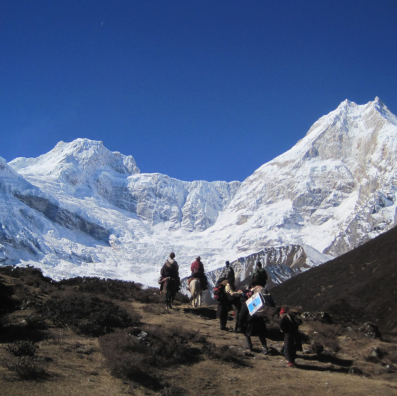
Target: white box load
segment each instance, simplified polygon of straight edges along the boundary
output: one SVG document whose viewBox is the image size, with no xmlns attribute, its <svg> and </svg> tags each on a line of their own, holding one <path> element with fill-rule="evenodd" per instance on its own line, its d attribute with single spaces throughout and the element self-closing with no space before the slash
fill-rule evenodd
<svg viewBox="0 0 397 396">
<path fill-rule="evenodd" d="M 266 306 L 265 303 L 264 299 L 261 293 L 257 292 L 253 296 L 249 298 L 246 302 L 250 315 L 252 316 L 257 313 L 263 312 L 264 311 Z"/>
<path fill-rule="evenodd" d="M 267 315 L 273 316 L 276 312 L 276 308 L 274 302 L 274 300 L 267 295 L 263 296 L 261 292 L 257 292 L 250 298 L 246 301 L 247 307 L 251 316 L 255 315 L 260 316 L 269 316 Z"/>
</svg>

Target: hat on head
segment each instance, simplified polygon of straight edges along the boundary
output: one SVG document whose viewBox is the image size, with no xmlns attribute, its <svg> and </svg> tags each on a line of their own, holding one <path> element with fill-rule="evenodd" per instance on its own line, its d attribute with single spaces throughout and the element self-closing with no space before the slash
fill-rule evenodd
<svg viewBox="0 0 397 396">
<path fill-rule="evenodd" d="M 201 258 L 202 257 L 198 256 L 197 255 L 196 260 L 201 260 Z"/>
<path fill-rule="evenodd" d="M 288 312 L 284 309 L 286 308 L 281 308 L 279 315 L 280 314 L 281 315 L 286 313 Z"/>
<path fill-rule="evenodd" d="M 175 257 L 175 253 L 173 252 L 171 252 L 169 256 L 169 257 L 173 259 Z"/>
<path fill-rule="evenodd" d="M 231 262 L 227 261 L 224 263 L 228 266 L 230 263 Z"/>
</svg>

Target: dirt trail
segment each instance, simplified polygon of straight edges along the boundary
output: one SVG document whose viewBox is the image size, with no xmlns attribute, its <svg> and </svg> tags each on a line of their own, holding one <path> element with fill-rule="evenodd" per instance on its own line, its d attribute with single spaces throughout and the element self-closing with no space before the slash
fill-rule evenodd
<svg viewBox="0 0 397 396">
<path fill-rule="evenodd" d="M 182 387 L 189 390 L 191 395 L 203 394 L 208 395 L 242 395 L 262 394 L 270 392 L 274 395 L 321 395 L 325 394 L 336 395 L 395 395 L 397 391 L 397 379 L 395 374 L 392 382 L 339 372 L 347 370 L 346 362 L 352 362 L 352 356 L 346 355 L 330 363 L 317 361 L 315 355 L 300 355 L 296 362 L 299 368 L 293 369 L 286 367 L 285 360 L 281 355 L 271 356 L 265 356 L 260 353 L 261 347 L 258 337 L 253 337 L 254 353 L 247 353 L 244 348 L 244 335 L 230 331 L 226 332 L 219 330 L 219 321 L 213 318 L 215 308 L 199 308 L 194 310 L 186 305 L 178 307 L 167 314 L 154 316 L 144 314 L 146 323 L 166 326 L 177 325 L 189 330 L 197 330 L 218 346 L 226 345 L 230 347 L 236 348 L 244 354 L 249 367 L 240 366 L 215 360 L 208 360 L 189 366 L 181 366 L 167 371 L 169 378 L 175 377 L 180 378 L 179 383 Z M 268 340 L 268 347 L 281 348 L 282 342 Z M 229 322 L 229 327 L 233 327 L 234 322 Z"/>
</svg>

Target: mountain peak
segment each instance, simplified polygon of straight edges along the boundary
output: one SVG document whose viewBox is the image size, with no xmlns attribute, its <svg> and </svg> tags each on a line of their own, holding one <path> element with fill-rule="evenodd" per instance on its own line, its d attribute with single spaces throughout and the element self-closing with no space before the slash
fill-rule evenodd
<svg viewBox="0 0 397 396">
<path fill-rule="evenodd" d="M 342 101 L 338 107 L 338 109 L 340 108 L 357 107 L 357 104 L 356 103 L 351 101 L 347 99 L 343 100 L 345 101 Z"/>
<path fill-rule="evenodd" d="M 11 166 L 20 173 L 36 173 L 58 177 L 62 175 L 77 174 L 84 174 L 88 177 L 96 171 L 110 169 L 120 174 L 130 175 L 140 173 L 133 156 L 125 156 L 118 152 L 112 152 L 106 148 L 102 142 L 83 138 L 79 138 L 69 143 L 61 141 L 49 152 L 37 158 L 25 159 L 27 158 L 18 158 L 10 162 Z"/>
<path fill-rule="evenodd" d="M 376 96 L 373 102 L 369 102 L 369 106 L 371 107 L 381 115 L 386 120 L 394 125 L 397 125 L 397 117 L 392 113 L 390 111 L 384 103 L 378 96 Z"/>
<path fill-rule="evenodd" d="M 376 96 L 373 102 L 373 103 L 377 105 L 384 106 L 384 104 L 380 99 L 378 96 Z"/>
<path fill-rule="evenodd" d="M 78 138 L 69 143 L 61 141 L 50 152 L 58 153 L 62 152 L 66 155 L 71 155 L 89 157 L 95 155 L 100 152 L 105 152 L 110 151 L 104 146 L 102 141 L 97 141 L 84 138 Z"/>
</svg>

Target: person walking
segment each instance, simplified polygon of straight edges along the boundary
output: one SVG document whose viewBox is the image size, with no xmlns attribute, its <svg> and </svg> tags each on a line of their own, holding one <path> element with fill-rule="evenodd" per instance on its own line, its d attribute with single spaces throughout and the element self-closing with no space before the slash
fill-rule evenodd
<svg viewBox="0 0 397 396">
<path fill-rule="evenodd" d="M 302 351 L 302 343 L 300 338 L 298 329 L 300 324 L 293 314 L 287 312 L 286 308 L 281 308 L 280 313 L 280 319 L 279 323 L 281 331 L 284 333 L 284 352 L 286 359 L 287 367 L 295 367 L 296 351 Z"/>
<path fill-rule="evenodd" d="M 245 300 L 242 304 L 239 319 L 239 327 L 241 331 L 245 336 L 246 342 L 246 348 L 251 351 L 253 350 L 253 346 L 251 338 L 253 336 L 258 336 L 262 345 L 262 353 L 267 356 L 268 352 L 266 336 L 266 325 L 264 321 L 264 317 L 258 314 L 250 315 L 247 304 L 244 302 L 249 298 L 245 297 Z M 247 296 L 252 296 L 256 293 L 262 290 L 261 286 L 254 286 L 249 289 Z"/>
<path fill-rule="evenodd" d="M 235 291 L 235 287 L 234 282 L 230 282 L 230 281 L 226 279 L 221 281 L 219 285 L 223 288 L 223 292 L 218 302 L 217 318 L 218 317 L 220 321 L 220 330 L 228 330 L 226 326 L 227 322 L 228 314 L 229 310 L 235 307 L 236 321 L 235 330 L 237 330 L 237 326 L 239 318 L 240 306 L 240 297 L 243 293 L 241 290 Z"/>
</svg>

